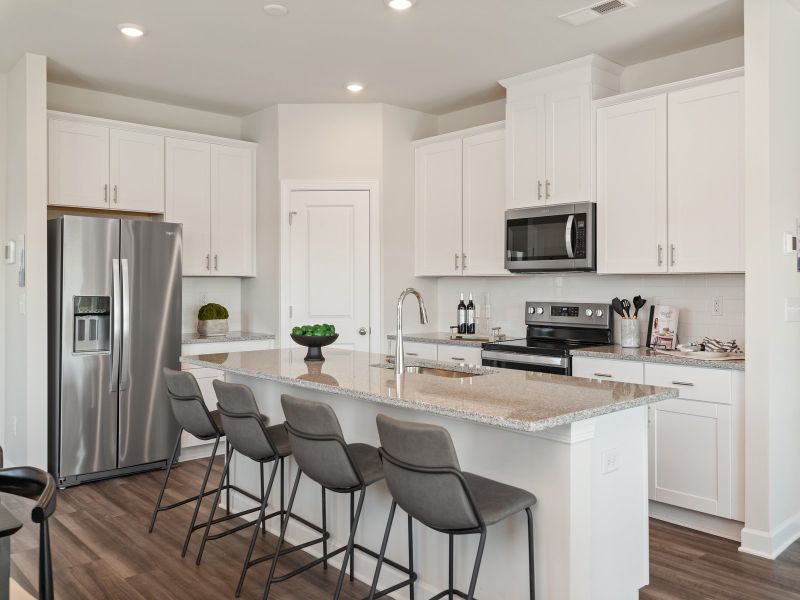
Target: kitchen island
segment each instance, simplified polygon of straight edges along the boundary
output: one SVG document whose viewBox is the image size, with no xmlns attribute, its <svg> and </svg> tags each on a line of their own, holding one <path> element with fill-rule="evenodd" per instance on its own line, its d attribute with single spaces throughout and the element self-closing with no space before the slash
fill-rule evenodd
<svg viewBox="0 0 800 600">
<path fill-rule="evenodd" d="M 264 414 L 275 424 L 283 420 L 279 395 L 286 393 L 329 403 L 337 413 L 347 442 L 379 443 L 374 419 L 379 412 L 402 419 L 439 424 L 451 432 L 463 469 L 532 491 L 538 498 L 535 515 L 537 597 L 541 600 L 634 599 L 648 580 L 647 404 L 677 396 L 676 390 L 501 369 L 458 367 L 463 376 L 408 373 L 397 377 L 381 355 L 326 348 L 324 363 L 304 363 L 304 348 L 182 357 L 183 362 L 225 371 L 227 380 L 250 385 Z M 524 513 L 490 528 L 476 596 L 481 599 L 527 599 L 526 534 Z M 447 537 L 418 525 L 415 530 L 415 563 L 420 597 L 429 597 L 447 586 Z M 384 483 L 370 487 L 356 542 L 375 548 L 379 547 L 391 499 Z M 349 497 L 330 494 L 328 523 L 334 543 L 346 543 Z M 456 538 L 455 577 L 460 588 L 470 574 L 478 542 L 477 535 Z M 315 522 L 320 520 L 319 486 L 304 478 L 300 485 L 295 512 Z M 237 457 L 232 464 L 232 478 L 236 485 L 257 493 L 260 478 L 255 464 Z M 406 536 L 393 534 L 387 556 L 405 562 Z M 357 554 L 356 577 L 371 582 L 375 561 Z M 286 539 L 294 543 L 310 539 L 311 533 L 292 521 Z M 401 575 L 387 568 L 382 573 L 381 587 L 400 581 Z M 252 505 L 245 497 L 234 497 L 234 510 Z M 285 479 L 291 483 L 295 466 L 289 460 Z M 310 553 L 320 556 L 321 548 L 311 548 Z M 278 522 L 270 522 L 271 529 L 277 532 Z M 408 597 L 405 590 L 394 597 Z"/>
</svg>

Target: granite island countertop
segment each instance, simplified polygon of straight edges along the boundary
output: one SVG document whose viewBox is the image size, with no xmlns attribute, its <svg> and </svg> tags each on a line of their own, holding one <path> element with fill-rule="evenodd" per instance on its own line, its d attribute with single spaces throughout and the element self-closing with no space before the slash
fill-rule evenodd
<svg viewBox="0 0 800 600">
<path fill-rule="evenodd" d="M 381 404 L 451 417 L 514 431 L 537 432 L 610 413 L 677 397 L 677 389 L 575 378 L 543 373 L 481 367 L 457 367 L 459 371 L 480 374 L 472 377 L 448 378 L 425 374 L 407 374 L 397 377 L 392 369 L 376 366 L 387 364 L 385 355 L 330 348 L 322 349 L 327 361 L 320 363 L 306 363 L 304 347 L 272 350 L 194 356 L 181 359 L 187 363 L 313 390 L 354 397 Z M 409 360 L 407 365 L 426 365 L 455 370 L 452 364 L 431 361 Z"/>
<path fill-rule="evenodd" d="M 734 370 L 745 371 L 745 360 L 731 360 L 713 361 L 693 359 L 680 356 L 672 356 L 656 352 L 646 347 L 634 348 L 624 348 L 619 345 L 612 345 L 583 348 L 571 351 L 570 355 L 617 360 L 623 360 L 656 363 L 705 368 Z"/>
<path fill-rule="evenodd" d="M 182 344 L 222 343 L 229 342 L 237 342 L 254 341 L 275 339 L 275 335 L 268 333 L 261 333 L 241 331 L 231 331 L 224 335 L 220 336 L 214 336 L 210 337 L 202 336 L 196 332 L 182 333 Z"/>
</svg>

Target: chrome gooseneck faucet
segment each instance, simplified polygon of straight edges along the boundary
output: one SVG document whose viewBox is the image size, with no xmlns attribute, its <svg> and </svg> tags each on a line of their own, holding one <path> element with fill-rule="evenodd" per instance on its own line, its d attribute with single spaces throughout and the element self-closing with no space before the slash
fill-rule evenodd
<svg viewBox="0 0 800 600">
<path fill-rule="evenodd" d="M 395 373 L 399 375 L 405 372 L 404 352 L 402 332 L 402 312 L 404 299 L 410 294 L 414 295 L 417 299 L 419 304 L 420 320 L 421 324 L 428 324 L 428 317 L 424 302 L 419 292 L 413 288 L 407 288 L 399 296 L 397 307 L 397 325 L 396 344 L 395 367 Z"/>
</svg>

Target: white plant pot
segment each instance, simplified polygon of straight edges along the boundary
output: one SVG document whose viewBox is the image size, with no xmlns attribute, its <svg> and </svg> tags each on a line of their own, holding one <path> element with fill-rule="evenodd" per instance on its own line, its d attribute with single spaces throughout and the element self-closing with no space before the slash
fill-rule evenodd
<svg viewBox="0 0 800 600">
<path fill-rule="evenodd" d="M 217 337 L 226 335 L 228 332 L 228 319 L 215 319 L 213 320 L 198 320 L 197 327 L 198 334 L 205 337 Z"/>
</svg>

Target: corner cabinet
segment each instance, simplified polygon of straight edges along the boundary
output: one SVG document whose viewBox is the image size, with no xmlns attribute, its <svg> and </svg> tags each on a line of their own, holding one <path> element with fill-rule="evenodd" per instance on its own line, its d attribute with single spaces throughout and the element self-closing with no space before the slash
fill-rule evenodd
<svg viewBox="0 0 800 600">
<path fill-rule="evenodd" d="M 744 96 L 743 77 L 737 71 L 605 100 L 598 104 L 596 115 L 596 145 L 598 224 L 598 272 L 614 274 L 637 273 L 707 273 L 744 271 Z"/>
<path fill-rule="evenodd" d="M 415 276 L 507 275 L 504 265 L 505 157 L 505 138 L 503 122 L 414 142 L 415 183 Z"/>
</svg>

